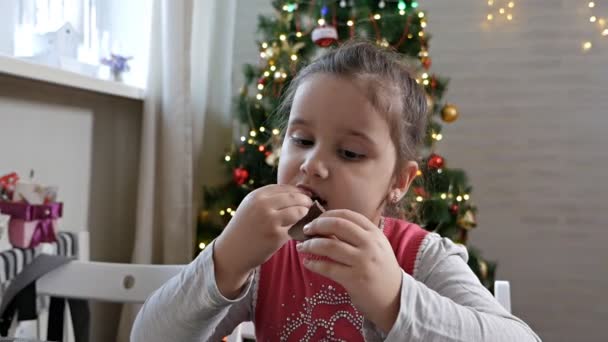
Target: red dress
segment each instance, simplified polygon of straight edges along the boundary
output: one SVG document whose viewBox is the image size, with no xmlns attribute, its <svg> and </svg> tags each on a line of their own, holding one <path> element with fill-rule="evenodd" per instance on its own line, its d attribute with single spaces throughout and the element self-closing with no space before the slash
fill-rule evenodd
<svg viewBox="0 0 608 342">
<path fill-rule="evenodd" d="M 287 243 L 260 267 L 254 321 L 257 341 L 364 341 L 362 333 L 363 317 L 352 304 L 349 295 L 341 285 L 325 277 L 310 271 L 303 266 L 303 260 L 306 254 L 297 252 L 296 242 L 292 240 Z M 385 218 L 382 230 L 390 243 L 400 265 L 408 274 L 412 275 L 420 246 L 428 232 L 414 224 L 391 218 Z"/>
</svg>

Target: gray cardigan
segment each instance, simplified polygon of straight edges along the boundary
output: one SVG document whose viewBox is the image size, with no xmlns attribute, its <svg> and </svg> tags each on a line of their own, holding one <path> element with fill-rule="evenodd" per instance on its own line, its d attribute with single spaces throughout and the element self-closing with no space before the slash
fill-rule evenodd
<svg viewBox="0 0 608 342">
<path fill-rule="evenodd" d="M 466 263 L 468 256 L 465 248 L 433 233 L 427 235 L 423 241 L 416 259 L 413 276 L 402 271 L 401 304 L 397 320 L 388 335 L 381 334 L 368 319 L 364 321 L 363 332 L 366 341 L 472 341 L 513 342 L 540 341 L 539 337 L 521 320 L 507 312 L 478 280 Z M 179 274 L 150 296 L 138 314 L 131 333 L 131 342 L 206 341 L 220 341 L 223 336 L 229 335 L 240 322 L 252 320 L 257 289 L 256 278 L 253 274 L 238 299 L 229 300 L 222 296 L 216 285 L 213 258 L 213 244 L 207 248 Z"/>
</svg>

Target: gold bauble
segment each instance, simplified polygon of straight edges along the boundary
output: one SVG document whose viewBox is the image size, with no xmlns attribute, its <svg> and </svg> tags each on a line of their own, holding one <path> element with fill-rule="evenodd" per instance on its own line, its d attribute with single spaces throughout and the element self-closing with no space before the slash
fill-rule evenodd
<svg viewBox="0 0 608 342">
<path fill-rule="evenodd" d="M 474 214 L 471 210 L 467 210 L 463 216 L 459 219 L 458 219 L 457 223 L 460 227 L 464 229 L 469 230 L 476 227 L 477 224 L 476 219 Z"/>
<path fill-rule="evenodd" d="M 442 108 L 441 115 L 443 121 L 450 123 L 454 121 L 459 117 L 459 113 L 458 109 L 455 105 L 447 104 Z"/>
<path fill-rule="evenodd" d="M 479 269 L 481 277 L 484 279 L 486 279 L 488 275 L 488 266 L 486 262 L 482 260 L 478 260 Z"/>
</svg>

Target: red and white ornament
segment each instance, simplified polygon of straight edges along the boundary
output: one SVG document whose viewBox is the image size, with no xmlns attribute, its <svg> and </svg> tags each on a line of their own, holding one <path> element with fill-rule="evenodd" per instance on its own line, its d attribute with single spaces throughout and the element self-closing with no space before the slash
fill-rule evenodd
<svg viewBox="0 0 608 342">
<path fill-rule="evenodd" d="M 336 28 L 331 25 L 322 25 L 324 26 L 319 26 L 315 28 L 312 32 L 311 36 L 314 43 L 321 47 L 328 47 L 333 44 L 337 42 L 338 38 L 338 34 Z"/>
</svg>

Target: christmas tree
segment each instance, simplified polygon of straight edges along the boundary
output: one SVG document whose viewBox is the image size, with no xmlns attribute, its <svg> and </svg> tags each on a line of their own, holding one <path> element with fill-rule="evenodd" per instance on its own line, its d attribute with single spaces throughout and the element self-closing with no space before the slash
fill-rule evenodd
<svg viewBox="0 0 608 342">
<path fill-rule="evenodd" d="M 417 80 L 426 90 L 429 108 L 427 133 L 418 175 L 409 191 L 405 202 L 410 221 L 466 246 L 469 232 L 476 226 L 476 208 L 470 198 L 471 189 L 464 171 L 448 168 L 445 158 L 436 152 L 437 145 L 442 139 L 443 124 L 454 122 L 459 116 L 457 107 L 441 101 L 449 81 L 431 72 L 431 58 L 428 51 L 430 36 L 426 31 L 426 13 L 420 9 L 418 1 L 338 0 L 315 1 L 275 0 L 272 4 L 276 12 L 274 16 L 260 16 L 258 27 L 261 39 L 258 43 L 260 52 L 258 65 L 244 65 L 245 83 L 235 101 L 235 109 L 242 124 L 242 134 L 225 156 L 224 163 L 231 178 L 223 185 L 204 189 L 205 208 L 201 211 L 198 230 L 198 245 L 201 250 L 222 231 L 245 196 L 254 189 L 276 182 L 276 171 L 281 143 L 279 129 L 273 124 L 272 115 L 278 106 L 283 91 L 297 72 L 314 58 L 328 49 L 352 38 L 361 38 L 375 41 L 378 45 L 398 51 L 415 72 Z M 495 264 L 483 260 L 475 249 L 469 246 L 469 265 L 485 286 L 491 289 L 494 282 Z"/>
</svg>

